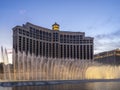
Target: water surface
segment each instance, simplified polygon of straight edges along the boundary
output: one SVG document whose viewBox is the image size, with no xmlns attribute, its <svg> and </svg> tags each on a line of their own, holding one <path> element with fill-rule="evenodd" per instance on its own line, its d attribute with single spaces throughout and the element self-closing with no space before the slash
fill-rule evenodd
<svg viewBox="0 0 120 90">
<path fill-rule="evenodd" d="M 83 83 L 69 84 L 65 84 L 51 85 L 36 86 L 29 86 L 15 87 L 0 87 L 0 90 L 120 90 L 120 82 L 83 82 Z"/>
</svg>

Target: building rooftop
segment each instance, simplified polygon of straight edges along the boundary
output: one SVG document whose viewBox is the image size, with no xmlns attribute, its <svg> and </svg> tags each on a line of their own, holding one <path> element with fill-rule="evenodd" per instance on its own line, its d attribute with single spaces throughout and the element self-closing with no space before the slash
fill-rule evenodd
<svg viewBox="0 0 120 90">
<path fill-rule="evenodd" d="M 25 23 L 27 24 L 23 24 L 23 26 L 20 26 L 18 25 L 13 28 L 14 31 L 14 28 L 19 27 L 28 29 L 26 28 L 29 28 L 31 26 L 39 29 L 37 30 L 41 29 L 39 28 L 46 30 L 51 30 L 53 31 L 55 30 L 52 30 L 52 28 L 51 29 L 47 28 L 37 25 L 33 24 L 29 22 Z M 78 32 L 68 31 L 64 31 L 60 30 L 62 31 L 57 31 L 59 32 L 63 33 L 61 32 L 67 33 L 71 33 L 82 34 L 86 34 L 83 32 Z M 59 25 L 56 23 L 55 23 L 55 24 Z M 54 24 L 53 23 L 53 25 L 54 25 Z"/>
<path fill-rule="evenodd" d="M 118 48 L 113 50 L 112 50 L 99 53 L 94 55 L 94 57 L 95 59 L 107 57 L 112 56 L 120 56 L 120 49 Z"/>
</svg>

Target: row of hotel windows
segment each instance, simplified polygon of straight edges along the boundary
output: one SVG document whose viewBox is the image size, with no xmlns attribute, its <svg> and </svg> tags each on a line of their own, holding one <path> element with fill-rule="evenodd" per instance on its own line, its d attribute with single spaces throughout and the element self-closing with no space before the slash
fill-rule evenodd
<svg viewBox="0 0 120 90">
<path fill-rule="evenodd" d="M 59 42 L 59 34 L 57 33 L 53 33 L 53 39 L 52 38 L 52 34 L 47 32 L 44 32 L 44 30 L 42 35 L 42 33 L 39 34 L 41 35 L 37 35 L 32 32 L 28 33 L 30 32 L 23 30 L 19 29 L 19 34 L 25 35 L 26 36 L 31 37 L 42 40 L 49 41 L 51 42 L 53 40 L 53 42 Z M 83 40 L 81 37 L 80 39 L 81 35 L 75 35 L 77 36 L 73 35 L 60 35 L 60 43 L 77 43 L 75 44 L 84 43 L 93 43 L 93 41 L 91 40 Z M 39 31 L 40 32 L 42 32 L 43 31 Z M 25 32 L 23 33 L 21 32 Z M 26 32 L 26 35 L 25 33 Z M 45 35 L 45 33 L 46 33 L 46 34 Z"/>
<path fill-rule="evenodd" d="M 30 27 L 30 32 L 36 35 L 40 35 L 43 34 L 45 36 L 49 36 L 47 35 L 52 34 L 44 31 L 38 30 L 34 28 Z M 82 39 L 83 37 L 83 35 L 60 35 L 60 38 L 64 37 L 65 38 L 70 38 L 68 37 L 72 38 L 77 39 Z M 54 35 L 52 36 L 56 35 L 58 37 L 59 36 L 57 32 L 53 33 Z M 24 29 L 23 31 L 25 32 Z"/>
<path fill-rule="evenodd" d="M 52 37 L 52 32 L 50 33 L 43 31 L 38 30 L 38 32 L 37 33 L 33 32 L 35 30 L 30 30 L 30 32 L 25 30 L 19 29 L 19 34 L 25 35 L 28 36 L 39 39 L 39 37 L 43 37 L 44 36 L 49 38 Z M 60 35 L 60 38 L 70 39 L 69 38 L 74 40 L 78 40 L 83 39 L 83 35 Z M 59 39 L 59 33 L 55 32 L 53 34 L 54 39 L 55 38 L 57 38 L 58 37 Z"/>
<path fill-rule="evenodd" d="M 30 52 L 31 54 L 34 53 L 36 55 L 40 55 L 48 57 L 59 58 L 59 57 L 62 58 L 70 58 L 85 59 L 92 59 L 93 57 L 92 58 L 93 54 L 92 56 L 93 50 L 93 46 L 91 45 L 60 45 L 57 43 L 48 43 L 37 41 L 23 37 L 23 39 L 22 41 L 20 36 L 19 39 L 19 51 L 25 51 L 26 53 Z"/>
</svg>

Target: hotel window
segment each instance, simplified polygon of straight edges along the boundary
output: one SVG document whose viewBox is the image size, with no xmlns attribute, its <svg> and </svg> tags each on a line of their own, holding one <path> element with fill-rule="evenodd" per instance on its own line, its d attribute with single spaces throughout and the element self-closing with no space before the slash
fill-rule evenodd
<svg viewBox="0 0 120 90">
<path fill-rule="evenodd" d="M 23 51 L 25 51 L 25 37 L 23 37 Z"/>
<path fill-rule="evenodd" d="M 90 49 L 91 53 L 90 51 L 91 55 L 91 59 L 93 59 L 93 47 L 94 46 L 90 45 Z"/>
<path fill-rule="evenodd" d="M 74 58 L 76 58 L 76 54 L 75 45 L 74 46 Z"/>
<path fill-rule="evenodd" d="M 23 37 L 19 36 L 19 51 L 21 51 L 21 38 Z"/>
<path fill-rule="evenodd" d="M 53 58 L 55 58 L 55 43 L 53 43 Z"/>
<path fill-rule="evenodd" d="M 69 45 L 67 45 L 67 58 L 69 58 L 69 52 L 70 54 L 69 49 Z"/>
<path fill-rule="evenodd" d="M 27 54 L 29 50 L 29 38 L 27 38 L 27 52 L 26 50 Z"/>
<path fill-rule="evenodd" d="M 65 59 L 67 55 L 66 54 L 66 45 L 64 45 L 64 57 Z"/>
<path fill-rule="evenodd" d="M 30 27 L 30 31 L 32 31 L 32 27 Z"/>
<path fill-rule="evenodd" d="M 77 45 L 77 59 L 79 59 L 79 51 L 80 53 L 79 49 L 79 45 Z"/>
<path fill-rule="evenodd" d="M 46 41 L 49 41 L 48 32 L 46 32 Z"/>
<path fill-rule="evenodd" d="M 60 45 L 61 53 L 61 59 L 63 56 L 63 45 Z"/>
<path fill-rule="evenodd" d="M 59 47 L 58 49 L 58 43 L 56 43 L 56 56 L 58 59 L 58 55 L 59 49 L 58 51 Z"/>
<path fill-rule="evenodd" d="M 45 32 L 43 30 L 43 40 L 45 40 Z"/>
<path fill-rule="evenodd" d="M 30 37 L 32 37 L 32 32 L 30 30 Z"/>
<path fill-rule="evenodd" d="M 26 32 L 27 36 L 29 36 L 29 32 L 27 30 Z"/>
<path fill-rule="evenodd" d="M 19 30 L 19 34 L 22 34 L 22 30 L 20 28 Z"/>
<path fill-rule="evenodd" d="M 66 39 L 67 39 L 65 34 L 64 37 L 64 43 L 66 43 Z"/>
<path fill-rule="evenodd" d="M 79 38 L 82 39 L 84 37 L 81 35 L 79 35 Z"/>
<path fill-rule="evenodd" d="M 23 35 L 26 35 L 26 31 L 24 29 L 23 31 Z"/>
<path fill-rule="evenodd" d="M 39 49 L 38 45 L 38 41 L 36 41 L 36 54 L 38 57 L 38 47 Z"/>
<path fill-rule="evenodd" d="M 42 38 L 43 34 L 42 36 L 43 32 L 41 30 L 40 32 L 40 40 L 42 40 Z"/>
<path fill-rule="evenodd" d="M 90 59 L 89 56 L 90 58 L 89 53 L 90 55 L 89 49 L 89 45 L 87 45 L 87 59 Z"/>
<path fill-rule="evenodd" d="M 42 42 L 40 42 L 40 55 L 42 55 Z"/>
<path fill-rule="evenodd" d="M 36 36 L 34 32 L 33 34 L 33 38 L 36 38 Z"/>
<path fill-rule="evenodd" d="M 35 46 L 35 40 L 33 40 L 33 53 L 35 54 L 36 49 Z"/>
<path fill-rule="evenodd" d="M 45 49 L 45 43 L 43 41 L 43 49 Z M 45 56 L 45 50 L 43 50 L 43 56 Z"/>
<path fill-rule="evenodd" d="M 33 34 L 36 34 L 36 29 L 34 27 L 32 30 Z"/>
<path fill-rule="evenodd" d="M 32 39 L 30 39 L 30 54 L 32 54 Z"/>
<path fill-rule="evenodd" d="M 50 32 L 48 37 L 49 41 L 51 41 L 51 37 L 52 39 L 51 34 Z"/>
<path fill-rule="evenodd" d="M 83 48 L 81 44 L 80 46 L 80 59 L 83 59 L 83 55 L 82 57 L 83 54 L 83 52 L 82 48 Z"/>
<path fill-rule="evenodd" d="M 36 29 L 36 35 L 39 35 L 39 30 Z"/>
<path fill-rule="evenodd" d="M 48 52 L 49 54 L 48 49 L 48 43 L 46 43 L 46 57 L 48 57 Z"/>
<path fill-rule="evenodd" d="M 72 43 L 72 35 L 70 35 L 70 43 Z"/>
<path fill-rule="evenodd" d="M 90 43 L 93 43 L 93 40 L 90 40 Z"/>
<path fill-rule="evenodd" d="M 39 39 L 39 35 L 36 35 L 36 39 Z"/>
<path fill-rule="evenodd" d="M 60 35 L 60 43 L 63 43 L 63 35 Z"/>
<path fill-rule="evenodd" d="M 86 59 L 86 45 L 83 45 L 84 53 L 84 59 Z"/>
<path fill-rule="evenodd" d="M 49 43 L 49 57 L 51 57 L 51 43 Z"/>
<path fill-rule="evenodd" d="M 58 33 L 54 32 L 56 33 L 53 33 L 53 41 L 57 42 L 58 40 Z"/>
<path fill-rule="evenodd" d="M 73 58 L 72 54 L 73 52 L 72 45 L 70 45 L 71 52 L 71 56 L 70 54 L 71 58 Z"/>
<path fill-rule="evenodd" d="M 67 43 L 69 43 L 69 35 L 67 35 Z"/>
</svg>

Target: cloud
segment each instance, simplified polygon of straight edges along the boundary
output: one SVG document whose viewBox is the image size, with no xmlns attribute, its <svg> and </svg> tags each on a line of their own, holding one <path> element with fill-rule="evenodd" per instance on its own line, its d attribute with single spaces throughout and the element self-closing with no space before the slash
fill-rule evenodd
<svg viewBox="0 0 120 90">
<path fill-rule="evenodd" d="M 19 13 L 20 14 L 22 15 L 26 13 L 27 11 L 23 9 L 24 10 L 20 10 Z"/>
<path fill-rule="evenodd" d="M 96 35 L 95 38 L 95 53 L 99 53 L 100 52 L 112 50 L 118 48 L 120 48 L 120 30 L 118 30 L 116 31 L 108 34 L 104 34 Z"/>
</svg>

